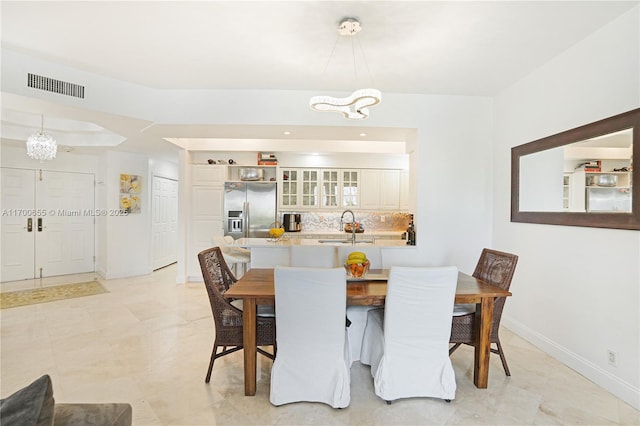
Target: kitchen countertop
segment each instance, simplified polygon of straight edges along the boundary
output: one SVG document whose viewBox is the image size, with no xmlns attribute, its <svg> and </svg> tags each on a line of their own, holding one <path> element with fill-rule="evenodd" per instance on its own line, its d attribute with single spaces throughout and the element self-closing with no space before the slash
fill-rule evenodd
<svg viewBox="0 0 640 426">
<path fill-rule="evenodd" d="M 312 231 L 290 232 L 286 233 L 291 237 L 307 238 L 318 235 L 329 235 L 338 237 L 339 236 L 346 236 L 350 238 L 351 234 L 343 231 L 333 230 L 329 230 L 323 231 L 319 230 L 317 231 Z M 357 238 L 365 238 L 373 236 L 377 236 L 400 237 L 404 231 L 383 231 L 367 230 L 363 233 L 356 233 Z"/>
<path fill-rule="evenodd" d="M 285 248 L 299 246 L 313 246 L 317 245 L 324 246 L 351 246 L 350 237 L 344 233 L 336 233 L 336 237 L 328 239 L 302 238 L 281 238 L 276 241 L 266 238 L 241 238 L 235 241 L 232 245 L 248 248 L 266 248 L 270 247 L 277 248 Z M 404 240 L 394 239 L 376 239 L 368 238 L 359 234 L 358 241 L 354 246 L 370 246 L 390 248 L 412 248 L 416 246 L 408 246 Z"/>
</svg>

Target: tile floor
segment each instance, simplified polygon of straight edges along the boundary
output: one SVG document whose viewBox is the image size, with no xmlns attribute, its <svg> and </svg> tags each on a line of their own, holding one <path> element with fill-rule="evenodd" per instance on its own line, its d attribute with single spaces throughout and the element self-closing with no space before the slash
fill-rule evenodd
<svg viewBox="0 0 640 426">
<path fill-rule="evenodd" d="M 208 298 L 202 284 L 175 285 L 175 268 L 169 267 L 143 277 L 109 280 L 101 280 L 109 293 L 0 311 L 1 327 L 1 369 L 0 396 L 5 397 L 46 372 L 52 377 L 56 402 L 128 402 L 132 404 L 134 425 L 348 425 L 542 425 L 640 425 L 640 412 L 535 348 L 506 329 L 501 332 L 512 374 L 511 378 L 505 377 L 498 356 L 492 356 L 488 390 L 477 390 L 472 383 L 472 348 L 462 347 L 452 355 L 458 388 L 455 400 L 450 404 L 430 399 L 405 399 L 388 405 L 374 395 L 369 368 L 358 363 L 352 366 L 351 405 L 347 409 L 336 410 L 322 404 L 298 403 L 280 407 L 271 406 L 268 399 L 271 360 L 258 356 L 258 391 L 254 398 L 243 395 L 242 351 L 217 360 L 210 385 L 204 383 L 214 332 Z"/>
</svg>

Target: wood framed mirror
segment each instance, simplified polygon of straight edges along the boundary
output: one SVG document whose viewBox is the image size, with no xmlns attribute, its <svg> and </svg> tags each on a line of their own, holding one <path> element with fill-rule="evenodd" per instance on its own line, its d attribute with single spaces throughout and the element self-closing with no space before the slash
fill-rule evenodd
<svg viewBox="0 0 640 426">
<path fill-rule="evenodd" d="M 640 230 L 640 172 L 633 168 L 633 158 L 640 158 L 640 108 L 512 148 L 511 155 L 511 222 L 517 222 L 636 230 Z"/>
</svg>

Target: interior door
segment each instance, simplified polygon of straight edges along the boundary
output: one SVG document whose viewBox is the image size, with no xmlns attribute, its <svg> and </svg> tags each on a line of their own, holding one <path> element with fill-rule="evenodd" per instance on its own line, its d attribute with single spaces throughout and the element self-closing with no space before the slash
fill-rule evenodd
<svg viewBox="0 0 640 426">
<path fill-rule="evenodd" d="M 36 180 L 36 209 L 40 211 L 46 211 L 48 215 L 36 218 L 36 276 L 52 276 L 90 272 L 94 270 L 94 176 L 90 174 L 47 171 L 42 171 Z"/>
<path fill-rule="evenodd" d="M 2 267 L 0 280 L 9 281 L 88 272 L 94 272 L 94 175 L 90 174 L 2 168 L 2 257 L 1 261 Z"/>
<path fill-rule="evenodd" d="M 33 170 L 2 168 L 1 173 L 2 185 L 1 198 L 2 204 L 1 227 L 1 260 L 0 281 L 10 281 L 33 278 L 35 273 L 34 267 L 35 229 L 34 217 L 35 197 L 35 174 Z"/>
<path fill-rule="evenodd" d="M 175 180 L 154 176 L 152 186 L 152 245 L 153 257 L 152 264 L 154 270 L 168 265 L 177 261 L 177 224 L 178 202 L 178 182 Z"/>
</svg>

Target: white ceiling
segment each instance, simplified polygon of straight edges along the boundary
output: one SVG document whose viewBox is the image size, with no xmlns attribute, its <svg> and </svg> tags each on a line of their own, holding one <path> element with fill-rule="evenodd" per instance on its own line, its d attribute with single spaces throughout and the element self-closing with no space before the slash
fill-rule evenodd
<svg viewBox="0 0 640 426">
<path fill-rule="evenodd" d="M 161 89 L 265 89 L 351 91 L 356 86 L 374 86 L 384 92 L 492 96 L 509 86 L 634 6 L 638 1 L 493 1 L 288 1 L 195 1 L 59 2 L 3 1 L 1 5 L 1 29 L 2 47 L 86 71 L 144 86 Z M 339 36 L 336 29 L 344 17 L 357 17 L 363 28 L 356 38 Z M 3 127 L 9 126 L 12 117 L 30 113 L 28 103 L 9 105 L 3 100 Z M 77 120 L 98 123 L 85 111 L 77 111 Z M 175 127 L 168 134 L 181 134 Z"/>
</svg>

